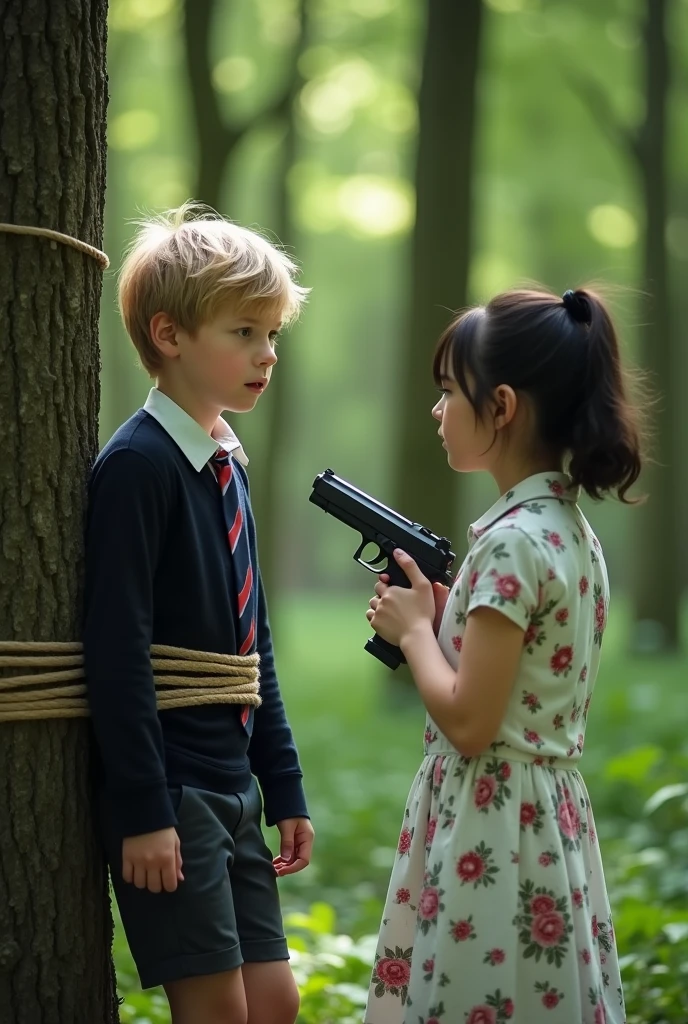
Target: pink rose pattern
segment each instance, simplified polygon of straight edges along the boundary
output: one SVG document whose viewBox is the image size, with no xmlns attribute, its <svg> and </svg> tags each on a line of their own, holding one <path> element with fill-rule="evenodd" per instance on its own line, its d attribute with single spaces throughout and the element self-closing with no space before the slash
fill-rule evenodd
<svg viewBox="0 0 688 1024">
<path fill-rule="evenodd" d="M 440 888 L 439 883 L 442 863 L 434 866 L 432 871 L 426 873 L 418 904 L 418 927 L 423 935 L 427 935 L 431 928 L 436 926 L 439 914 L 447 909 L 441 899 L 445 894 L 444 889 Z"/>
<path fill-rule="evenodd" d="M 577 772 L 608 613 L 608 598 L 601 548 L 566 493 L 566 478 L 546 475 L 520 485 L 497 502 L 502 511 L 497 535 L 491 537 L 492 523 L 482 523 L 470 536 L 471 549 L 452 592 L 438 638 L 445 657 L 456 668 L 461 655 L 469 609 L 483 603 L 525 623 L 521 667 L 500 733 L 481 757 L 460 757 L 430 718 L 425 731 L 425 759 L 409 796 L 374 966 L 365 1024 L 503 1024 L 512 1020 L 563 1021 L 569 1008 L 583 1006 L 580 1024 L 624 1024 L 624 1009 L 615 939 L 590 804 Z"/>
<path fill-rule="evenodd" d="M 385 947 L 382 955 L 376 954 L 371 984 L 374 988 L 375 994 L 378 998 L 388 993 L 400 1000 L 402 1007 L 406 1004 L 408 996 L 408 987 L 411 975 L 411 959 L 413 950 L 411 948 L 404 950 L 400 947 L 393 948 Z"/>
</svg>

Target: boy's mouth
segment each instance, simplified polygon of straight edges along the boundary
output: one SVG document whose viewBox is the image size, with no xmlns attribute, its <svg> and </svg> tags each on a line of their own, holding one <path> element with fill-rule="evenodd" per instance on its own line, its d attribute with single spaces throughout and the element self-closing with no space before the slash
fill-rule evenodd
<svg viewBox="0 0 688 1024">
<path fill-rule="evenodd" d="M 261 379 L 251 382 L 247 383 L 245 386 L 250 389 L 256 393 L 261 393 L 265 388 L 267 384 L 267 379 Z"/>
</svg>

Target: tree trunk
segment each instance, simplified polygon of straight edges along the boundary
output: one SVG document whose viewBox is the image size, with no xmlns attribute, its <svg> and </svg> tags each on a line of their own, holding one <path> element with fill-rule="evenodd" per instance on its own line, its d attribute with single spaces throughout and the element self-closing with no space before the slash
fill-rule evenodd
<svg viewBox="0 0 688 1024">
<path fill-rule="evenodd" d="M 0 233 L 0 422 L 4 431 L 0 467 L 0 639 L 24 641 L 68 641 L 80 638 L 82 585 L 82 536 L 87 472 L 97 450 L 98 370 L 98 314 L 103 271 L 92 258 L 58 243 Z M 0 1018 L 3 1024 L 111 1024 L 119 1019 L 110 953 L 112 933 L 105 864 L 92 827 L 89 779 L 89 733 L 85 722 L 64 720 L 29 723 L 0 722 Z M 54 228 L 101 247 L 105 180 L 105 125 L 107 94 L 105 63 L 107 3 L 103 0 L 2 0 L 0 13 L 4 65 L 0 79 L 0 221 Z"/>
<path fill-rule="evenodd" d="M 648 466 L 643 476 L 643 487 L 649 495 L 647 505 L 638 510 L 635 583 L 636 645 L 642 649 L 676 649 L 679 643 L 680 567 L 676 554 L 679 543 L 676 475 L 678 471 L 675 413 L 677 405 L 675 356 L 672 344 L 665 230 L 667 217 L 666 112 L 669 74 L 666 32 L 667 0 L 647 0 L 644 34 L 646 115 L 638 139 L 637 153 L 646 218 L 643 259 L 644 293 L 641 321 L 642 363 L 651 372 L 653 386 L 660 392 L 661 404 L 654 414 L 656 464 Z"/>
<path fill-rule="evenodd" d="M 210 44 L 216 12 L 216 0 L 184 0 L 184 38 L 191 99 L 197 136 L 197 171 L 194 198 L 218 211 L 221 203 L 223 179 L 228 160 L 243 135 L 243 129 L 236 130 L 226 124 L 221 111 L 217 94 L 213 85 L 210 63 Z"/>
<path fill-rule="evenodd" d="M 258 462 L 257 470 L 252 473 L 253 508 L 256 518 L 261 570 L 268 597 L 274 600 L 280 589 L 281 544 L 285 535 L 284 515 L 275 513 L 276 508 L 282 508 L 281 498 L 285 493 L 286 475 L 282 470 L 288 463 L 287 453 L 292 440 L 288 412 L 292 406 L 294 374 L 297 356 L 295 341 L 296 328 L 285 343 L 285 355 L 272 378 L 266 397 L 267 407 L 263 409 L 268 419 L 267 440 Z M 289 86 L 279 115 L 284 127 L 284 136 L 276 171 L 277 210 L 275 233 L 282 244 L 291 252 L 295 252 L 296 240 L 288 183 L 289 173 L 297 158 L 298 135 L 295 117 L 295 103 L 303 83 L 298 66 L 300 57 L 306 48 L 307 30 L 307 0 L 299 0 L 299 34 L 292 57 Z M 275 630 L 280 625 L 275 619 Z"/>
<path fill-rule="evenodd" d="M 223 116 L 213 84 L 210 62 L 210 47 L 216 11 L 216 0 L 184 0 L 186 59 L 198 141 L 196 198 L 217 210 L 222 206 L 222 186 L 227 167 L 237 147 L 249 130 L 275 119 L 284 125 L 285 136 L 276 177 L 277 199 L 277 222 L 275 232 L 283 244 L 292 245 L 293 226 L 289 209 L 287 175 L 294 161 L 296 134 L 293 109 L 295 98 L 302 83 L 298 70 L 298 59 L 303 51 L 306 15 L 305 0 L 299 2 L 300 35 L 293 51 L 282 89 L 251 123 L 229 124 Z M 253 457 L 251 470 L 252 502 L 258 529 L 261 570 L 268 597 L 274 598 L 279 571 L 278 540 L 275 531 L 283 532 L 283 522 L 273 514 L 283 489 L 279 475 L 280 457 L 287 443 L 287 418 L 289 383 L 284 362 L 272 382 L 262 406 L 268 418 L 267 442 L 261 455 Z"/>
<path fill-rule="evenodd" d="M 476 115 L 476 99 L 482 16 L 482 0 L 455 2 L 428 0 L 426 37 L 419 102 L 419 134 L 416 170 L 417 214 L 413 238 L 411 297 L 401 383 L 398 396 L 399 419 L 396 473 L 397 509 L 435 531 L 454 538 L 457 534 L 457 490 L 430 415 L 432 395 L 430 374 L 433 349 L 453 310 L 466 305 L 472 234 L 472 177 Z"/>
</svg>

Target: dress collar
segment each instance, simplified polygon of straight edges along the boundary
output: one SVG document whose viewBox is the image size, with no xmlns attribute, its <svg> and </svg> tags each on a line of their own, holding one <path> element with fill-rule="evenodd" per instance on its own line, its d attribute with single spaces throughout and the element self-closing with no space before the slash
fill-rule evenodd
<svg viewBox="0 0 688 1024">
<path fill-rule="evenodd" d="M 554 472 L 546 472 L 531 476 L 521 481 L 503 495 L 475 522 L 468 528 L 468 543 L 472 543 L 485 533 L 491 526 L 518 507 L 531 501 L 543 499 L 557 500 L 562 504 L 566 502 L 576 503 L 581 489 L 572 486 L 570 478 L 566 474 Z"/>
</svg>

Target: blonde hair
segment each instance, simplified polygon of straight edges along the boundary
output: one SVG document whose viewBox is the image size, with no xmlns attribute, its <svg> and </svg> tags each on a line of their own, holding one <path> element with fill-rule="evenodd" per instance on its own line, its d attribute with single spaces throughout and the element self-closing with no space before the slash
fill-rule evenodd
<svg viewBox="0 0 688 1024">
<path fill-rule="evenodd" d="M 154 377 L 162 365 L 162 357 L 151 339 L 149 322 L 156 313 L 164 312 L 183 329 L 192 332 L 212 318 L 217 307 L 224 301 L 235 299 L 239 308 L 256 305 L 275 311 L 283 322 L 292 322 L 298 315 L 309 291 L 295 283 L 297 265 L 283 252 L 259 234 L 224 219 L 207 207 L 190 201 L 151 220 L 142 221 L 120 271 L 118 295 L 122 319 L 146 370 Z"/>
</svg>

